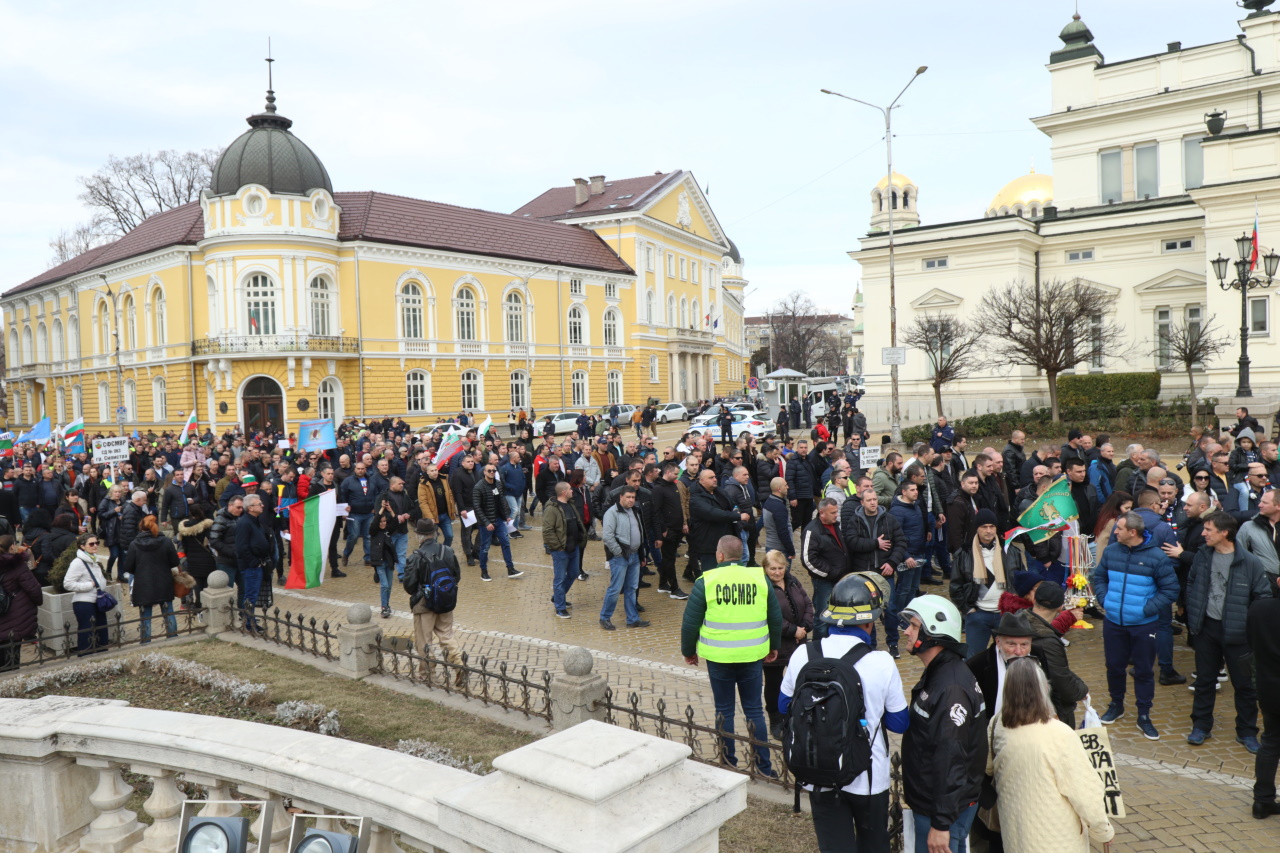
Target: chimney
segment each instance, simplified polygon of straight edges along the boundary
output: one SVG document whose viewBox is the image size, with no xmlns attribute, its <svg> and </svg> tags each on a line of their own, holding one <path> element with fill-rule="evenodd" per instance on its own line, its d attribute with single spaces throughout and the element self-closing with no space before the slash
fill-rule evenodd
<svg viewBox="0 0 1280 853">
<path fill-rule="evenodd" d="M 1167 48 L 1168 52 L 1176 52 L 1181 51 L 1182 47 L 1181 41 L 1175 41 L 1167 43 Z"/>
<path fill-rule="evenodd" d="M 581 205 L 587 201 L 589 197 L 588 187 L 588 183 L 585 179 L 579 178 L 574 178 L 575 192 L 575 206 Z"/>
<path fill-rule="evenodd" d="M 1058 217 L 1058 208 L 1053 205 L 1048 205 L 1043 208 L 1042 220 L 1056 220 Z"/>
<path fill-rule="evenodd" d="M 604 193 L 604 188 L 605 176 L 599 175 L 590 177 L 590 195 L 599 195 Z"/>
</svg>

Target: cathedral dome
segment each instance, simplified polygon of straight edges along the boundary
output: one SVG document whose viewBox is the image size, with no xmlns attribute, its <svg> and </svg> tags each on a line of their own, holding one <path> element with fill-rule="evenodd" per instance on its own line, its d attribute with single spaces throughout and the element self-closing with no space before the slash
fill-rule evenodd
<svg viewBox="0 0 1280 853">
<path fill-rule="evenodd" d="M 892 172 L 892 178 L 894 186 L 899 188 L 907 186 L 914 187 L 915 185 L 913 181 L 907 177 L 897 172 Z M 882 190 L 888 187 L 889 181 L 888 176 L 880 179 L 875 188 Z"/>
<path fill-rule="evenodd" d="M 213 170 L 212 191 L 213 195 L 232 195 L 248 184 L 259 184 L 274 194 L 306 195 L 312 190 L 321 188 L 332 195 L 332 184 L 325 168 L 313 151 L 289 131 L 292 121 L 276 113 L 274 94 L 269 90 L 264 112 L 245 119 L 251 128 L 234 140 L 220 156 Z"/>
<path fill-rule="evenodd" d="M 1043 208 L 1053 203 L 1053 179 L 1051 175 L 1037 174 L 1033 168 L 1030 173 L 1010 181 L 995 195 L 988 207 L 986 217 L 993 217 L 1010 215 L 1037 216 L 1041 215 Z"/>
</svg>

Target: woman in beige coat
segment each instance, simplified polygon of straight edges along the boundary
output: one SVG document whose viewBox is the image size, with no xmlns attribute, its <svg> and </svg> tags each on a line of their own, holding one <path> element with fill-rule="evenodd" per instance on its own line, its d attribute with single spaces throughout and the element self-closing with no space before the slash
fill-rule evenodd
<svg viewBox="0 0 1280 853">
<path fill-rule="evenodd" d="M 988 774 L 993 774 L 998 796 L 999 821 L 1007 853 L 1089 853 L 1091 838 L 1100 844 L 1111 840 L 1115 834 L 1104 808 L 1104 787 L 1075 732 L 1056 718 L 1045 676 L 1033 657 L 1010 660 L 1004 682 L 1001 714 L 992 724 L 992 748 L 988 755 Z"/>
</svg>

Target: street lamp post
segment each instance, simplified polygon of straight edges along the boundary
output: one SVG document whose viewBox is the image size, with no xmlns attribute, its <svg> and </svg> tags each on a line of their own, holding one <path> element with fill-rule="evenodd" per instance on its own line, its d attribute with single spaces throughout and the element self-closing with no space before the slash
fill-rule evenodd
<svg viewBox="0 0 1280 853">
<path fill-rule="evenodd" d="M 125 415 L 126 409 L 123 396 L 123 373 L 121 357 L 119 325 L 117 299 L 120 293 L 112 294 L 111 285 L 105 274 L 98 273 L 98 276 L 103 279 L 108 300 L 112 308 L 112 319 L 117 379 L 117 417 L 120 438 L 125 436 Z"/>
<path fill-rule="evenodd" d="M 1250 290 L 1270 287 L 1280 264 L 1280 256 L 1273 251 L 1262 256 L 1265 278 L 1252 275 L 1253 267 L 1256 262 L 1253 257 L 1254 246 L 1253 237 L 1247 233 L 1235 240 L 1239 259 L 1234 264 L 1236 278 L 1230 282 L 1226 281 L 1230 261 L 1221 254 L 1211 262 L 1216 276 L 1223 290 L 1239 289 L 1241 296 L 1240 356 L 1238 362 L 1238 385 L 1235 396 L 1247 398 L 1252 396 L 1250 381 L 1250 360 L 1248 354 L 1249 319 L 1248 314 L 1248 294 Z"/>
<path fill-rule="evenodd" d="M 893 182 L 891 113 L 904 93 L 917 78 L 928 69 L 922 65 L 894 99 L 886 108 L 827 89 L 821 89 L 822 93 L 839 97 L 880 110 L 884 118 L 887 162 L 887 190 L 893 194 Z M 894 203 L 892 199 L 888 207 L 890 322 L 890 342 L 892 347 L 897 347 L 895 257 Z M 896 443 L 901 443 L 901 428 L 898 365 L 894 363 L 891 367 L 891 440 Z"/>
</svg>

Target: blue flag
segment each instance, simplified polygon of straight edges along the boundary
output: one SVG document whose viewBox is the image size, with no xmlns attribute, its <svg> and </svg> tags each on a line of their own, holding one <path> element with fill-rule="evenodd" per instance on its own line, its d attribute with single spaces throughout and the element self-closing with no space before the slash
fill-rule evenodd
<svg viewBox="0 0 1280 853">
<path fill-rule="evenodd" d="M 132 432 L 132 438 L 135 439 L 139 439 L 140 435 L 137 428 L 135 427 Z"/>
<path fill-rule="evenodd" d="M 20 444 L 24 442 L 48 442 L 51 438 L 52 432 L 50 419 L 46 417 L 34 425 L 30 431 L 20 436 L 15 440 L 15 444 Z"/>
<path fill-rule="evenodd" d="M 332 421 L 328 419 L 306 421 L 301 423 L 299 432 L 298 449 L 305 452 L 322 451 L 330 449 L 336 449 L 336 441 L 334 425 Z"/>
</svg>

